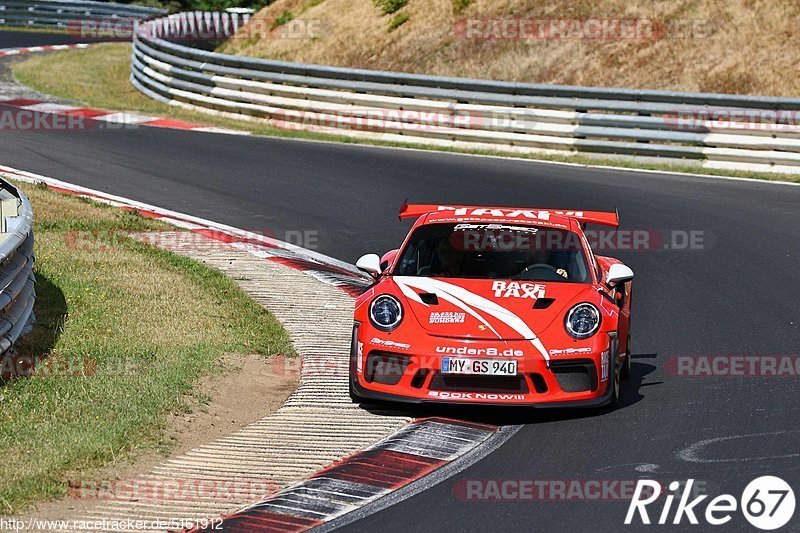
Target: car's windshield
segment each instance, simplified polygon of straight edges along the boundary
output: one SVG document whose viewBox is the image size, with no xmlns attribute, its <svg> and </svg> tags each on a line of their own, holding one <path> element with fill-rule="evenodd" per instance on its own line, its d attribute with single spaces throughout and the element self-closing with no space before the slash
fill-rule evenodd
<svg viewBox="0 0 800 533">
<path fill-rule="evenodd" d="M 546 281 L 577 282 L 590 282 L 589 270 L 579 236 L 574 232 L 553 228 L 509 224 L 452 223 L 448 224 L 431 224 L 418 227 L 411 236 L 394 271 L 394 275 L 461 278 L 511 279 Z"/>
</svg>

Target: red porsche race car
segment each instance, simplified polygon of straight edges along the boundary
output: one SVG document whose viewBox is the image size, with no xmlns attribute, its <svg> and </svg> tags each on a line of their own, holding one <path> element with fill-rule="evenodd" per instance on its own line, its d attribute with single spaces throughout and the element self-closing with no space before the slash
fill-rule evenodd
<svg viewBox="0 0 800 533">
<path fill-rule="evenodd" d="M 632 270 L 618 260 L 593 254 L 584 231 L 588 223 L 618 227 L 618 213 L 498 207 L 423 205 L 403 205 L 399 218 L 418 218 L 400 248 L 381 257 L 371 253 L 360 258 L 356 266 L 376 280 L 356 302 L 350 362 L 350 394 L 354 401 L 369 399 L 419 403 L 430 402 L 558 407 L 616 405 L 620 395 L 620 379 L 630 375 L 630 323 Z"/>
</svg>

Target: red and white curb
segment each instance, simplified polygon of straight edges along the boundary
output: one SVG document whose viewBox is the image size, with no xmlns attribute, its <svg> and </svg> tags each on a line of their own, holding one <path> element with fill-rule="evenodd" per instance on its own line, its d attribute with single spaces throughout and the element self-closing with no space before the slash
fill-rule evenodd
<svg viewBox="0 0 800 533">
<path fill-rule="evenodd" d="M 256 233 L 114 195 L 72 184 L 56 179 L 27 172 L 0 165 L 0 177 L 30 183 L 41 183 L 52 189 L 81 196 L 130 211 L 134 210 L 142 216 L 159 220 L 192 232 L 198 233 L 218 241 L 229 243 L 232 247 L 246 251 L 257 257 L 279 263 L 301 271 L 327 284 L 338 287 L 353 296 L 360 295 L 372 282 L 348 263 L 289 243 Z"/>
<path fill-rule="evenodd" d="M 0 49 L 0 58 L 10 56 L 33 53 L 56 51 L 70 49 L 79 49 L 86 48 L 90 45 L 83 43 L 77 44 L 50 45 L 14 48 Z"/>
<path fill-rule="evenodd" d="M 233 135 L 250 135 L 249 133 L 230 129 L 200 125 L 173 119 L 153 116 L 130 112 L 119 112 L 20 98 L 0 99 L 0 105 L 11 107 L 24 111 L 68 118 L 72 120 L 62 122 L 60 126 L 54 126 L 50 129 L 80 130 L 97 129 L 128 129 L 142 126 Z M 94 127 L 88 125 L 93 123 Z"/>
<path fill-rule="evenodd" d="M 431 473 L 474 449 L 495 434 L 499 427 L 438 418 L 416 420 L 369 448 L 350 456 L 319 472 L 304 481 L 287 488 L 259 503 L 189 531 L 193 533 L 222 530 L 233 533 L 262 532 L 275 532 L 288 533 L 306 531 L 366 505 Z"/>
</svg>

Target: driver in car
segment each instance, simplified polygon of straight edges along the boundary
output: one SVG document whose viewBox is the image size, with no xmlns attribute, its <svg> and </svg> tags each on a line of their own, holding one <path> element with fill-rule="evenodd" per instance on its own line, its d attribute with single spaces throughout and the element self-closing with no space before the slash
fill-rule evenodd
<svg viewBox="0 0 800 533">
<path fill-rule="evenodd" d="M 539 250 L 531 253 L 528 257 L 529 265 L 523 270 L 522 275 L 538 267 L 547 266 L 553 269 L 557 275 L 559 275 L 568 280 L 568 273 L 564 268 L 556 267 L 554 259 L 551 254 L 551 253 L 546 250 Z"/>
<path fill-rule="evenodd" d="M 447 238 L 441 240 L 437 249 L 438 267 L 438 272 L 432 273 L 432 275 L 443 275 L 453 277 L 458 277 L 461 272 L 461 263 L 463 256 L 462 252 L 456 250 Z"/>
</svg>

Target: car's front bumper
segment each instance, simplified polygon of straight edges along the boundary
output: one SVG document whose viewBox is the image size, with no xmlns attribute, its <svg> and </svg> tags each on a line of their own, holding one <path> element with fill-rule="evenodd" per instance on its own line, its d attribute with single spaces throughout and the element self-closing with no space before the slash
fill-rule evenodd
<svg viewBox="0 0 800 533">
<path fill-rule="evenodd" d="M 551 357 L 549 362 L 539 356 L 532 354 L 518 358 L 518 374 L 514 376 L 466 376 L 440 373 L 442 355 L 435 355 L 429 350 L 392 351 L 384 346 L 377 349 L 369 344 L 369 339 L 359 339 L 358 331 L 354 331 L 350 365 L 351 390 L 357 396 L 366 399 L 417 404 L 434 403 L 477 405 L 511 405 L 549 408 L 558 407 L 598 407 L 610 402 L 614 393 L 613 380 L 614 356 L 616 352 L 617 340 L 615 336 L 606 334 L 594 341 L 591 352 L 584 351 L 573 357 Z M 388 380 L 376 375 L 371 359 L 374 354 L 403 362 L 396 366 L 396 375 Z M 503 345 L 530 351 L 530 343 L 526 341 L 509 341 Z"/>
<path fill-rule="evenodd" d="M 371 390 L 363 387 L 351 375 L 351 386 L 353 391 L 358 397 L 368 400 L 413 404 L 486 405 L 526 406 L 540 408 L 595 408 L 605 406 L 611 402 L 614 392 L 612 386 L 607 386 L 605 392 L 593 398 L 577 400 L 539 401 L 528 402 L 524 401 L 484 401 L 479 399 L 471 400 L 459 399 L 427 398 L 413 397 Z"/>
</svg>

